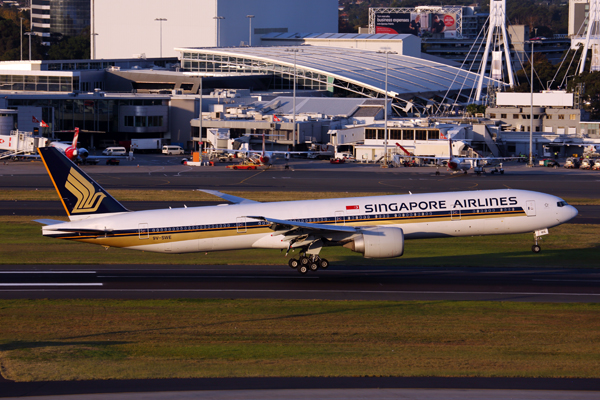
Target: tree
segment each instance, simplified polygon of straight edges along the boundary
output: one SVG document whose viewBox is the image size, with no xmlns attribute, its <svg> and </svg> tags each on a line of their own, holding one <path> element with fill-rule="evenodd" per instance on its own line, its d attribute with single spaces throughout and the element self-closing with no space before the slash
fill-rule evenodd
<svg viewBox="0 0 600 400">
<path fill-rule="evenodd" d="M 71 37 L 63 37 L 57 42 L 51 45 L 47 54 L 47 59 L 52 60 L 86 59 L 90 59 L 90 35 L 88 29 L 80 35 Z"/>
</svg>

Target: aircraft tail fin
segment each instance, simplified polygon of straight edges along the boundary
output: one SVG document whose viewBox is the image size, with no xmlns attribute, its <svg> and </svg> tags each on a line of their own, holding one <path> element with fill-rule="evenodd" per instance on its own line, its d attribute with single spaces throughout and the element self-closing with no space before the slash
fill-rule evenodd
<svg viewBox="0 0 600 400">
<path fill-rule="evenodd" d="M 37 148 L 40 155 L 70 219 L 79 219 L 79 217 L 100 214 L 128 212 L 128 210 L 109 194 L 97 183 L 57 149 L 53 147 Z"/>
</svg>

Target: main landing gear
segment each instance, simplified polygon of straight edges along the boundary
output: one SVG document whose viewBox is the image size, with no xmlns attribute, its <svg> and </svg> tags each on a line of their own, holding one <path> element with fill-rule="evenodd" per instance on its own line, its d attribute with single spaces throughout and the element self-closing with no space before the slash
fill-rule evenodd
<svg viewBox="0 0 600 400">
<path fill-rule="evenodd" d="M 305 274 L 309 271 L 315 271 L 320 268 L 325 269 L 330 265 L 327 259 L 321 258 L 317 255 L 309 255 L 303 254 L 297 259 L 293 258 L 289 260 L 288 265 L 292 268 L 297 269 L 301 274 Z"/>
</svg>

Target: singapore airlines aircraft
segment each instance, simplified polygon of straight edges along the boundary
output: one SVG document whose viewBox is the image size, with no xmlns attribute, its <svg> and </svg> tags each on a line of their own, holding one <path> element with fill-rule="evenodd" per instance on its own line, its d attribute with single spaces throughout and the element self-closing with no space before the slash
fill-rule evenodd
<svg viewBox="0 0 600 400">
<path fill-rule="evenodd" d="M 548 228 L 567 222 L 577 215 L 577 210 L 558 197 L 536 192 L 511 189 L 365 197 L 262 203 L 214 191 L 207 191 L 235 204 L 214 206 L 130 212 L 58 150 L 51 147 L 38 149 L 71 221 L 41 220 L 44 236 L 72 240 L 105 246 L 166 253 L 207 252 L 255 248 L 288 250 L 297 249 L 302 256 L 290 260 L 289 265 L 302 273 L 328 267 L 328 260 L 319 257 L 321 249 L 328 246 L 344 246 L 369 258 L 383 258 L 398 257 L 404 253 L 405 239 L 508 234 L 533 232 L 535 241 L 532 251 L 539 252 L 538 238 L 548 233 Z"/>
</svg>

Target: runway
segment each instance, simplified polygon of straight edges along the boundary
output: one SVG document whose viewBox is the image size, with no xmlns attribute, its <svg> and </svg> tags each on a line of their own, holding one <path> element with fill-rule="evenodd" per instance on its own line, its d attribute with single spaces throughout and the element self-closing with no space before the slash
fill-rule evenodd
<svg viewBox="0 0 600 400">
<path fill-rule="evenodd" d="M 229 298 L 284 299 L 362 300 L 483 301 L 538 302 L 585 302 L 600 303 L 600 271 L 593 269 L 533 269 L 398 267 L 353 267 L 337 265 L 303 276 L 287 266 L 235 265 L 176 266 L 166 265 L 100 265 L 80 266 L 58 265 L 37 266 L 3 265 L 0 269 L 0 299 L 45 298 L 57 299 L 74 298 L 151 299 L 164 298 Z"/>
</svg>

